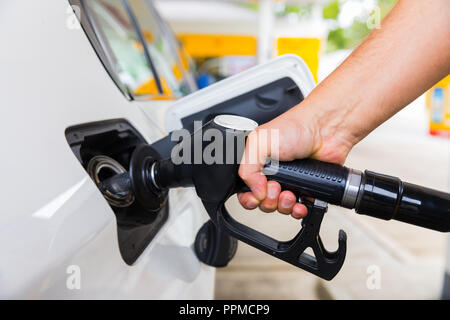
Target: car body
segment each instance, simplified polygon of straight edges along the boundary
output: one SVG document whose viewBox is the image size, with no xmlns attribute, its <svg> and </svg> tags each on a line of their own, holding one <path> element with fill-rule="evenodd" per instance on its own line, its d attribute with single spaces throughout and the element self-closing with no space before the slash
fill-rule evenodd
<svg viewBox="0 0 450 320">
<path fill-rule="evenodd" d="M 84 19 L 84 7 L 77 8 L 73 2 L 55 0 L 29 1 L 3 1 L 0 5 L 0 36 L 6 43 L 0 53 L 1 128 L 0 133 L 2 152 L 0 163 L 3 169 L 0 191 L 2 204 L 0 216 L 0 298 L 49 299 L 110 298 L 167 299 L 213 299 L 215 270 L 198 260 L 192 247 L 197 232 L 208 217 L 193 189 L 170 190 L 167 209 L 153 230 L 145 229 L 155 224 L 159 216 L 154 214 L 148 222 L 146 212 L 128 215 L 108 203 L 87 172 L 83 157 L 90 157 L 118 141 L 133 144 L 120 146 L 128 152 L 122 156 L 126 160 L 136 143 L 151 143 L 164 137 L 168 132 L 184 127 L 183 118 L 213 108 L 215 113 L 228 112 L 229 106 L 221 107 L 223 103 L 281 79 L 295 85 L 297 101 L 307 95 L 314 85 L 312 77 L 304 63 L 297 57 L 287 56 L 220 82 L 177 101 L 173 100 L 195 89 L 191 82 L 188 92 L 168 93 L 162 80 L 155 93 L 130 91 L 126 84 L 126 77 L 120 77 L 95 42 L 97 36 Z M 282 111 L 278 99 L 254 109 L 243 107 L 234 113 L 270 120 Z M 82 28 L 73 25 L 73 10 L 79 10 Z M 190 77 L 187 67 L 184 77 Z M 267 103 L 263 96 L 259 102 Z"/>
</svg>

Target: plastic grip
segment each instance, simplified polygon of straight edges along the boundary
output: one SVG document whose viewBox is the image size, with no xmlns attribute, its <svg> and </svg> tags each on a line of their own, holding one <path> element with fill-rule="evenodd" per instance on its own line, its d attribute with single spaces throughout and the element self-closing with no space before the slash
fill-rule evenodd
<svg viewBox="0 0 450 320">
<path fill-rule="evenodd" d="M 272 161 L 265 165 L 262 172 L 267 176 L 268 180 L 273 180 L 279 182 L 283 190 L 289 190 L 298 196 L 303 196 L 316 198 L 331 204 L 340 205 L 344 194 L 349 171 L 346 167 L 336 164 L 328 163 L 312 159 L 303 159 L 287 162 L 278 162 Z"/>
</svg>

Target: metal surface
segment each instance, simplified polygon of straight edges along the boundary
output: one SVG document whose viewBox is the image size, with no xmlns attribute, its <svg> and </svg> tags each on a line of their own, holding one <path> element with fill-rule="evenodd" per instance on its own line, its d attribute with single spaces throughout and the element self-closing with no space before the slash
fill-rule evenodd
<svg viewBox="0 0 450 320">
<path fill-rule="evenodd" d="M 155 168 L 156 162 L 154 162 L 151 166 L 150 173 L 151 183 L 155 186 L 153 187 L 157 188 L 159 191 L 161 188 L 157 183 L 155 179 Z"/>
<path fill-rule="evenodd" d="M 115 175 L 127 172 L 126 169 L 115 160 L 109 157 L 105 156 L 96 156 L 90 160 L 88 164 L 87 170 L 89 174 L 94 181 L 98 187 L 102 182 L 100 175 L 101 171 L 106 169 L 111 171 Z M 118 207 L 127 207 L 131 205 L 134 201 L 134 195 L 132 191 L 128 190 L 126 193 L 122 194 L 113 193 L 109 190 L 102 190 L 105 198 L 111 205 Z"/>
<path fill-rule="evenodd" d="M 219 115 L 214 118 L 214 122 L 219 125 L 226 128 L 236 130 L 252 131 L 253 130 L 258 126 L 258 123 L 248 118 L 239 116 L 231 115 Z"/>
<path fill-rule="evenodd" d="M 353 209 L 355 206 L 360 186 L 361 183 L 362 173 L 361 171 L 353 169 L 350 168 L 346 183 L 344 194 L 342 200 L 342 206 L 348 208 Z"/>
</svg>

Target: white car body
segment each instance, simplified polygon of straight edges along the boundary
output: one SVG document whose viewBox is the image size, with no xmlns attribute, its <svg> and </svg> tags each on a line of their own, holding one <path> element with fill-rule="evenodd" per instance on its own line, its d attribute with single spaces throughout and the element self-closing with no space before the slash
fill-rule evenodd
<svg viewBox="0 0 450 320">
<path fill-rule="evenodd" d="M 125 263 L 118 249 L 116 219 L 112 210 L 71 150 L 64 134 L 67 128 L 78 124 L 120 118 L 125 119 L 135 127 L 149 144 L 166 135 L 164 125 L 169 130 L 179 127 L 178 118 L 194 107 L 204 108 L 283 76 L 289 76 L 301 87 L 304 96 L 315 86 L 308 69 L 298 57 L 290 56 L 276 60 L 267 67 L 259 67 L 209 87 L 181 100 L 167 113 L 170 102 L 159 101 L 137 102 L 127 100 L 112 81 L 81 28 L 67 28 L 68 1 L 28 1 L 2 1 L 0 5 L 0 37 L 3 41 L 0 57 L 0 118 L 1 164 L 2 170 L 0 224 L 0 298 L 50 299 L 107 298 L 170 299 L 212 299 L 214 291 L 214 268 L 202 264 L 197 258 L 192 247 L 197 231 L 208 218 L 193 189 L 180 189 L 169 191 L 170 206 L 169 219 L 132 266 Z"/>
</svg>

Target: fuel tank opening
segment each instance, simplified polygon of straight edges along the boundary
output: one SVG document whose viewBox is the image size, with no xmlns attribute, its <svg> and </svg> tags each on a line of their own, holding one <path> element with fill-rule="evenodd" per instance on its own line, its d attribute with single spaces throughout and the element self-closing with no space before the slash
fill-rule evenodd
<svg viewBox="0 0 450 320">
<path fill-rule="evenodd" d="M 121 207 L 121 208 L 130 206 L 134 201 L 135 197 L 131 189 L 127 171 L 119 162 L 107 156 L 99 155 L 92 158 L 89 162 L 87 167 L 87 171 L 98 187 L 109 204 L 116 207 Z M 118 177 L 116 176 L 123 177 L 120 179 L 114 179 L 114 183 L 108 183 L 111 181 L 110 177 Z"/>
<path fill-rule="evenodd" d="M 75 156 L 91 178 L 107 201 L 103 204 L 111 208 L 115 216 L 117 224 L 117 231 L 119 249 L 122 257 L 128 265 L 132 265 L 154 238 L 167 220 L 169 213 L 169 201 L 163 201 L 157 210 L 150 210 L 141 204 L 134 189 L 128 185 L 131 171 L 131 161 L 132 155 L 137 147 L 147 142 L 138 131 L 125 119 L 108 120 L 81 124 L 67 128 L 65 134 L 68 143 Z"/>
</svg>

